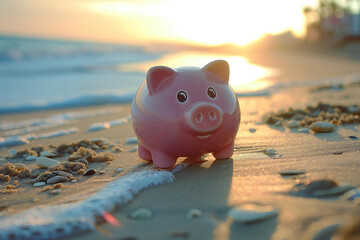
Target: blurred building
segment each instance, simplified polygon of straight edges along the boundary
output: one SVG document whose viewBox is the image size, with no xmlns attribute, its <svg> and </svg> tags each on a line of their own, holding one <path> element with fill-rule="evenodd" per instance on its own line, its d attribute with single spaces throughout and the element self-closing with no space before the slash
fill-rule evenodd
<svg viewBox="0 0 360 240">
<path fill-rule="evenodd" d="M 318 7 L 314 8 L 306 7 L 302 10 L 306 18 L 306 40 L 309 42 L 325 42 L 332 44 L 340 42 L 346 39 L 360 39 L 360 0 L 319 0 Z"/>
</svg>

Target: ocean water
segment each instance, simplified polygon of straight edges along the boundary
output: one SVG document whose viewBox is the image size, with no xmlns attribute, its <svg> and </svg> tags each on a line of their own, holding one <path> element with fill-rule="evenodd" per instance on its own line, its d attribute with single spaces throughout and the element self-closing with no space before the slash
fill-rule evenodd
<svg viewBox="0 0 360 240">
<path fill-rule="evenodd" d="M 83 106 L 110 103 L 129 102 L 137 88 L 144 80 L 145 75 L 144 71 L 126 71 L 120 69 L 123 64 L 137 63 L 159 59 L 164 53 L 150 53 L 138 47 L 108 44 L 64 41 L 57 40 L 22 38 L 18 37 L 0 36 L 0 113 L 14 112 L 37 109 L 46 109 L 76 106 Z"/>
</svg>

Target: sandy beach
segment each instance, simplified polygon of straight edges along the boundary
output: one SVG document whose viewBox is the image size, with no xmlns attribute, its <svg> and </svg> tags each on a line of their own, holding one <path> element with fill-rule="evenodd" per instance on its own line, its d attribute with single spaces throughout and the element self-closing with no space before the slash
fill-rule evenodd
<svg viewBox="0 0 360 240">
<path fill-rule="evenodd" d="M 215 161 L 209 154 L 201 159 L 178 159 L 184 167 L 164 175 L 163 182 L 156 180 L 143 190 L 133 192 L 131 197 L 124 196 L 125 200 L 109 202 L 113 209 L 110 213 L 114 218 L 94 218 L 91 229 L 84 228 L 70 234 L 63 230 L 52 236 L 76 240 L 87 239 L 215 239 L 329 239 L 336 234 L 341 239 L 359 239 L 360 144 L 359 123 L 335 126 L 335 130 L 328 133 L 315 133 L 311 131 L 297 131 L 301 127 L 290 128 L 284 123 L 276 126 L 266 123 L 266 115 L 290 108 L 304 110 L 308 106 L 317 106 L 319 102 L 350 107 L 355 104 L 360 105 L 360 62 L 337 55 L 297 51 L 269 52 L 247 56 L 251 63 L 278 70 L 277 74 L 268 79 L 285 85 L 264 96 L 238 97 L 241 110 L 241 124 L 236 138 L 233 158 Z M 6 190 L 8 185 L 14 186 L 15 191 L 3 191 L 0 196 L 0 223 L 6 223 L 0 231 L 10 233 L 3 239 L 21 239 L 20 232 L 10 232 L 11 228 L 25 224 L 13 219 L 27 215 L 29 210 L 38 208 L 37 213 L 44 214 L 41 209 L 50 206 L 46 213 L 50 216 L 52 207 L 81 202 L 100 192 L 105 186 L 121 178 L 125 179 L 135 173 L 151 170 L 152 178 L 165 171 L 154 170 L 152 165 L 138 158 L 135 143 L 125 143 L 129 139 L 136 137 L 128 119 L 131 112 L 131 104 L 120 104 L 83 108 L 79 108 L 0 115 L 0 122 L 19 122 L 27 119 L 44 118 L 66 113 L 105 112 L 82 118 L 73 118 L 70 122 L 47 129 L 33 131 L 38 135 L 52 131 L 76 128 L 74 133 L 56 137 L 30 140 L 28 144 L 0 149 L 0 157 L 10 157 L 9 149 L 20 151 L 26 148 L 54 145 L 54 149 L 61 144 L 101 138 L 109 142 L 106 147 L 97 149 L 96 153 L 113 153 L 113 161 L 88 163 L 87 169 L 93 169 L 97 172 L 89 177 L 73 172 L 75 182 L 65 181 L 53 195 L 54 188 L 43 191 L 51 183 L 41 187 L 33 187 L 32 178 L 11 177 L 10 182 L 0 181 L 0 190 Z M 249 223 L 242 223 L 229 214 L 230 210 L 248 202 L 259 206 L 268 205 L 274 216 Z M 39 166 L 33 161 L 27 161 L 23 158 L 9 159 L 5 158 L 0 164 L 13 163 L 24 163 L 27 169 L 36 170 Z M 29 221 L 29 226 L 48 226 L 60 219 L 50 218 L 43 221 Z M 88 131 L 91 126 L 104 126 L 111 121 L 120 119 L 124 122 L 96 131 Z M 306 187 L 318 180 L 324 180 L 316 190 L 318 194 L 306 193 Z M 329 80 L 346 80 L 339 89 L 325 83 Z M 151 214 L 141 218 L 132 217 L 136 211 L 143 208 Z M 296 169 L 297 173 L 286 177 L 279 172 Z M 82 207 L 78 217 L 92 215 Z M 334 193 L 320 192 L 335 188 L 340 191 Z M 69 155 L 61 155 L 57 160 L 64 161 Z M 46 239 L 47 234 L 35 235 L 39 239 Z M 275 154 L 266 154 L 266 149 L 273 149 Z M 65 219 L 70 222 L 78 219 Z"/>
</svg>

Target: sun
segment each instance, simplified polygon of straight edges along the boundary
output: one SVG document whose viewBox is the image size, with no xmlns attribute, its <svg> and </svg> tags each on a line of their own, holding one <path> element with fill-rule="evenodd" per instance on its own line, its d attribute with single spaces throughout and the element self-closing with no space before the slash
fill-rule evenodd
<svg viewBox="0 0 360 240">
<path fill-rule="evenodd" d="M 213 1 L 202 1 L 184 0 L 180 1 L 172 0 L 154 0 L 152 1 L 124 1 L 94 2 L 88 3 L 87 7 L 96 12 L 107 15 L 112 17 L 117 24 L 127 24 L 124 28 L 134 41 L 138 40 L 143 41 L 165 40 L 174 41 L 183 41 L 211 45 L 230 43 L 241 45 L 245 45 L 261 37 L 266 33 L 278 33 L 290 29 L 294 31 L 300 31 L 303 23 L 303 19 L 301 11 L 301 5 L 295 1 L 280 0 L 280 4 L 286 11 L 278 8 L 276 4 L 271 1 L 235 1 L 231 0 Z"/>
</svg>

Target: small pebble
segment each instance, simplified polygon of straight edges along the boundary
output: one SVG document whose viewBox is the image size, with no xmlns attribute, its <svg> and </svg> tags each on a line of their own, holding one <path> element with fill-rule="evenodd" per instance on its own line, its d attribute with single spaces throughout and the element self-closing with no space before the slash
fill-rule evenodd
<svg viewBox="0 0 360 240">
<path fill-rule="evenodd" d="M 17 170 L 22 170 L 26 168 L 26 166 L 22 163 L 15 163 L 14 165 Z"/>
<path fill-rule="evenodd" d="M 312 195 L 316 197 L 334 196 L 337 196 L 342 194 L 355 188 L 355 186 L 349 185 L 341 185 L 333 188 L 321 190 L 314 191 Z"/>
<path fill-rule="evenodd" d="M 356 136 L 349 136 L 350 139 L 358 139 L 358 137 Z"/>
<path fill-rule="evenodd" d="M 39 157 L 31 155 L 29 156 L 28 156 L 24 159 L 27 161 L 34 161 Z"/>
<path fill-rule="evenodd" d="M 289 120 L 291 121 L 287 122 L 287 124 L 286 124 L 288 128 L 296 128 L 300 127 L 299 121 L 295 120 Z"/>
<path fill-rule="evenodd" d="M 309 127 L 310 129 L 316 133 L 326 133 L 333 132 L 335 129 L 335 125 L 331 123 L 323 121 L 319 121 L 312 123 Z"/>
<path fill-rule="evenodd" d="M 113 147 L 113 150 L 117 152 L 122 152 L 125 150 L 123 148 L 119 147 Z"/>
<path fill-rule="evenodd" d="M 36 160 L 36 162 L 40 168 L 48 168 L 56 165 L 59 164 L 59 161 L 45 157 L 38 157 Z"/>
<path fill-rule="evenodd" d="M 57 195 L 61 192 L 60 189 L 55 189 L 50 192 L 52 195 Z"/>
<path fill-rule="evenodd" d="M 131 212 L 130 217 L 131 219 L 142 220 L 150 219 L 152 216 L 152 212 L 148 209 L 144 208 L 140 208 L 138 209 L 132 213 Z"/>
<path fill-rule="evenodd" d="M 54 171 L 52 172 L 60 176 L 64 176 L 69 178 L 73 177 L 73 175 L 67 172 L 61 171 Z"/>
<path fill-rule="evenodd" d="M 283 170 L 285 171 L 280 171 L 279 174 L 283 176 L 287 176 L 296 175 L 304 174 L 305 172 L 301 170 Z"/>
<path fill-rule="evenodd" d="M 73 179 L 72 181 L 71 179 L 71 183 L 75 183 L 79 181 L 77 179 Z"/>
<path fill-rule="evenodd" d="M 346 192 L 341 198 L 344 200 L 352 201 L 356 199 L 360 199 L 360 190 L 357 188 Z"/>
<path fill-rule="evenodd" d="M 309 133 L 310 132 L 308 128 L 299 128 L 297 131 L 297 132 L 302 133 Z"/>
<path fill-rule="evenodd" d="M 265 151 L 265 154 L 268 155 L 275 155 L 276 154 L 276 150 L 271 148 L 267 148 Z"/>
<path fill-rule="evenodd" d="M 12 149 L 8 150 L 8 151 L 10 155 L 14 155 L 17 151 L 13 149 Z"/>
<path fill-rule="evenodd" d="M 138 147 L 135 147 L 131 149 L 130 152 L 136 152 L 138 149 Z"/>
<path fill-rule="evenodd" d="M 42 152 L 41 152 L 40 156 L 43 157 L 54 157 L 57 155 L 49 151 L 44 151 Z"/>
<path fill-rule="evenodd" d="M 84 174 L 85 170 L 86 169 L 80 169 L 76 172 L 80 175 Z"/>
<path fill-rule="evenodd" d="M 33 184 L 33 187 L 40 187 L 45 185 L 47 183 L 43 182 L 37 182 Z"/>
<path fill-rule="evenodd" d="M 19 184 L 19 182 L 20 181 L 16 180 L 14 182 L 15 185 Z"/>
<path fill-rule="evenodd" d="M 271 206 L 267 205 L 262 205 L 247 203 L 249 204 L 243 204 L 233 208 L 229 211 L 228 216 L 229 216 L 234 219 L 234 221 L 242 223 L 253 223 L 263 221 L 272 218 L 276 217 L 278 214 L 278 210 L 275 208 Z"/>
<path fill-rule="evenodd" d="M 119 173 L 123 172 L 125 170 L 121 168 L 117 168 L 116 172 Z"/>
<path fill-rule="evenodd" d="M 50 178 L 46 181 L 48 185 L 49 184 L 54 184 L 63 182 L 67 182 L 68 180 L 68 178 L 64 176 L 55 176 L 51 178 Z"/>
<path fill-rule="evenodd" d="M 5 188 L 8 189 L 15 189 L 15 186 L 11 185 L 6 185 Z"/>
<path fill-rule="evenodd" d="M 101 175 L 103 174 L 106 174 L 106 171 L 102 170 L 97 173 Z"/>
<path fill-rule="evenodd" d="M 65 186 L 61 183 L 56 183 L 53 187 L 53 189 L 57 189 L 62 188 Z"/>
<path fill-rule="evenodd" d="M 126 145 L 133 144 L 137 144 L 138 143 L 138 139 L 135 137 L 131 137 L 133 138 L 128 138 L 125 143 Z"/>
<path fill-rule="evenodd" d="M 254 133 L 256 132 L 256 129 L 252 128 L 251 129 L 250 127 L 249 132 Z"/>
<path fill-rule="evenodd" d="M 279 121 L 276 121 L 274 125 L 277 127 L 282 126 L 282 121 L 278 120 Z"/>
<path fill-rule="evenodd" d="M 198 218 L 202 215 L 202 211 L 198 209 L 190 209 L 188 212 L 186 217 L 188 218 L 186 219 L 191 219 Z"/>
<path fill-rule="evenodd" d="M 97 172 L 93 169 L 88 169 L 90 170 L 86 170 L 83 174 L 84 176 L 88 176 L 93 175 Z"/>
</svg>

